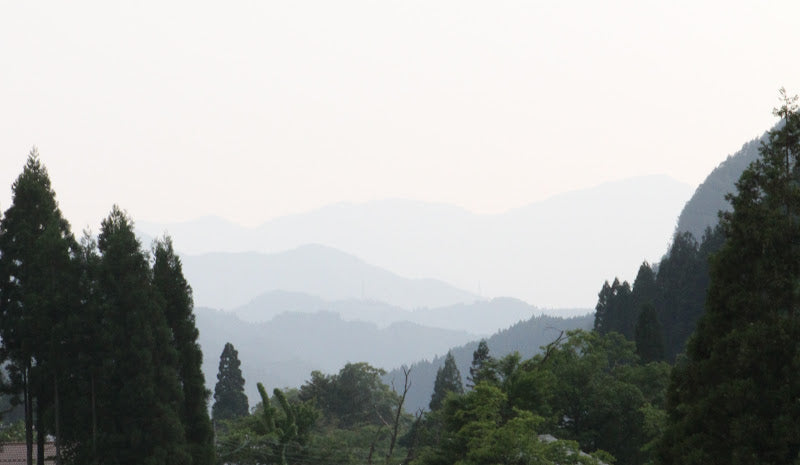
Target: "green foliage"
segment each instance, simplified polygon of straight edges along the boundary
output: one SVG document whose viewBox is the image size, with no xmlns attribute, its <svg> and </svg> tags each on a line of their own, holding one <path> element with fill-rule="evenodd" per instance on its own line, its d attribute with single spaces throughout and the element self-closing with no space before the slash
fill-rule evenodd
<svg viewBox="0 0 800 465">
<path fill-rule="evenodd" d="M 209 393 L 205 386 L 205 379 L 201 369 L 203 358 L 202 352 L 197 342 L 199 334 L 195 324 L 193 311 L 192 290 L 183 275 L 181 262 L 174 251 L 171 238 L 166 237 L 154 244 L 153 285 L 163 302 L 165 316 L 172 333 L 172 340 L 178 356 L 179 377 L 182 389 L 183 403 L 179 408 L 182 423 L 194 465 L 211 465 L 214 461 L 213 432 L 208 412 L 207 400 Z"/>
<path fill-rule="evenodd" d="M 25 425 L 24 420 L 18 420 L 12 423 L 0 425 L 0 445 L 11 442 L 25 442 Z"/>
<path fill-rule="evenodd" d="M 654 352 L 644 358 L 657 357 L 653 360 L 673 360 L 684 351 L 686 343 L 704 310 L 705 298 L 708 286 L 708 258 L 722 246 L 724 239 L 721 229 L 712 230 L 707 230 L 702 243 L 698 243 L 690 233 L 676 234 L 667 254 L 659 264 L 657 275 L 646 261 L 640 268 L 632 289 L 615 279 L 613 285 L 604 284 L 599 296 L 595 317 L 595 329 L 603 334 L 614 331 L 624 335 L 631 340 L 636 339 L 636 327 L 644 307 L 651 304 L 655 309 L 656 321 L 660 327 L 663 355 L 659 355 L 657 347 L 648 348 Z M 648 326 L 655 327 L 652 316 L 648 314 Z M 654 336 L 650 341 L 657 345 L 659 339 Z M 653 335 L 651 327 L 648 332 Z"/>
<path fill-rule="evenodd" d="M 397 457 L 408 456 L 403 446 L 394 450 L 395 454 L 389 453 L 392 449 L 392 428 L 388 424 L 363 422 L 345 427 L 330 418 L 320 422 L 323 413 L 315 405 L 318 399 L 301 400 L 303 392 L 274 390 L 271 399 L 262 385 L 258 384 L 261 400 L 251 415 L 223 422 L 218 440 L 218 458 L 225 463 L 235 463 L 240 465 L 301 463 L 305 464 L 324 465 L 334 463 L 338 465 L 358 465 L 381 462 L 388 465 Z M 371 375 L 375 369 L 365 364 L 354 364 L 347 369 L 343 368 L 339 373 L 354 370 Z M 412 419 L 403 413 L 400 417 L 399 434 L 405 434 L 411 429 Z M 339 375 L 327 378 L 317 373 L 316 378 L 334 379 L 333 385 L 338 381 Z"/>
<path fill-rule="evenodd" d="M 643 306 L 636 323 L 635 334 L 636 352 L 642 362 L 646 363 L 664 360 L 664 354 L 662 329 L 657 317 L 655 307 L 648 303 Z"/>
<path fill-rule="evenodd" d="M 678 354 L 684 351 L 686 342 L 694 330 L 698 320 L 703 313 L 708 285 L 708 255 L 714 252 L 708 245 L 703 246 L 697 242 L 691 234 L 684 233 L 675 235 L 668 254 L 660 263 L 657 280 L 660 293 L 656 302 L 658 317 L 664 331 L 665 354 L 668 360 L 674 360 Z"/>
<path fill-rule="evenodd" d="M 431 410 L 438 410 L 442 405 L 444 400 L 449 393 L 460 394 L 464 392 L 460 374 L 452 354 L 448 352 L 443 367 L 438 370 L 431 399 L 429 406 Z"/>
<path fill-rule="evenodd" d="M 488 367 L 493 359 L 489 354 L 489 348 L 486 340 L 482 339 L 479 343 L 477 348 L 473 353 L 473 357 L 469 371 L 468 382 L 468 387 L 472 388 L 480 382 L 484 380 L 492 380 L 493 373 L 489 370 L 484 370 L 485 365 Z M 449 351 L 447 355 L 451 355 Z"/>
<path fill-rule="evenodd" d="M 72 362 L 66 349 L 70 331 L 70 315 L 78 305 L 78 286 L 75 256 L 77 245 L 69 226 L 59 210 L 47 171 L 34 148 L 30 153 L 23 171 L 12 186 L 13 195 L 11 207 L 7 210 L 0 224 L 0 335 L 11 383 L 6 390 L 25 399 L 26 423 L 26 442 L 32 443 L 33 423 L 35 417 L 39 436 L 43 440 L 45 434 L 58 428 L 61 420 L 60 414 L 55 416 L 55 429 L 52 422 L 44 425 L 44 420 L 61 396 L 60 379 L 62 384 L 71 371 L 68 366 Z"/>
<path fill-rule="evenodd" d="M 594 329 L 602 334 L 606 334 L 610 332 L 617 332 L 632 340 L 634 336 L 634 326 L 637 314 L 632 296 L 632 291 L 630 286 L 627 281 L 621 283 L 616 278 L 610 286 L 606 280 L 598 296 L 598 300 L 595 317 Z"/>
<path fill-rule="evenodd" d="M 160 298 L 151 285 L 151 271 L 147 260 L 134 233 L 132 220 L 115 205 L 109 216 L 103 221 L 98 243 L 102 255 L 99 265 L 99 283 L 101 292 L 102 330 L 107 336 L 102 354 L 103 368 L 99 375 L 97 403 L 98 441 L 97 449 L 104 463 L 184 464 L 191 463 L 178 408 L 183 400 L 178 371 L 178 357 L 172 342 L 172 332 L 167 324 Z"/>
<path fill-rule="evenodd" d="M 461 396 L 449 396 L 442 412 L 446 428 L 438 444 L 424 448 L 413 464 L 461 464 L 465 465 L 494 463 L 515 464 L 598 464 L 598 460 L 589 456 L 581 455 L 575 443 L 565 441 L 540 439 L 537 433 L 545 420 L 530 412 L 510 407 L 507 397 L 500 387 L 487 383 L 479 383 L 474 389 Z"/>
<path fill-rule="evenodd" d="M 563 318 L 541 315 L 518 323 L 493 335 L 485 340 L 485 352 L 488 359 L 499 358 L 517 351 L 523 359 L 532 357 L 541 351 L 541 347 L 551 342 L 561 330 L 588 329 L 592 328 L 593 316 L 589 315 L 569 318 Z M 405 405 L 407 411 L 414 412 L 420 409 L 427 410 L 438 369 L 444 364 L 444 355 L 429 361 L 420 361 L 410 366 L 413 373 L 413 384 L 407 395 Z M 462 375 L 467 374 L 467 378 L 463 380 L 467 387 L 472 388 L 476 383 L 470 381 L 470 369 L 478 367 L 470 364 L 475 360 L 475 352 L 482 349 L 478 340 L 460 347 L 455 347 L 450 350 Z M 384 382 L 391 383 L 392 379 L 402 379 L 402 370 L 398 368 L 384 376 Z M 493 371 L 494 362 L 486 364 L 485 374 L 489 376 L 497 375 Z M 483 366 L 484 362 L 479 360 L 478 365 Z"/>
<path fill-rule="evenodd" d="M 304 401 L 312 401 L 321 411 L 325 423 L 348 429 L 356 426 L 369 424 L 378 426 L 392 418 L 392 411 L 397 402 L 397 395 L 380 379 L 386 372 L 361 361 L 361 363 L 348 363 L 335 375 L 327 376 L 319 372 L 312 372 L 310 381 L 300 387 L 299 398 Z"/>
<path fill-rule="evenodd" d="M 218 455 L 225 463 L 250 464 L 274 464 L 285 465 L 291 462 L 307 463 L 308 453 L 306 445 L 310 438 L 311 431 L 319 415 L 319 411 L 308 403 L 289 401 L 283 391 L 275 389 L 271 401 L 262 383 L 257 383 L 261 398 L 261 402 L 252 415 L 235 419 L 223 421 L 224 427 L 220 429 L 221 435 L 218 442 Z M 277 402 L 279 409 L 272 405 Z"/>
<path fill-rule="evenodd" d="M 214 403 L 212 409 L 212 416 L 215 421 L 228 420 L 248 415 L 249 411 L 248 399 L 244 391 L 245 380 L 242 375 L 240 367 L 241 363 L 238 358 L 238 352 L 231 343 L 226 343 L 220 356 L 219 368 L 217 376 L 217 381 L 214 392 Z"/>
<path fill-rule="evenodd" d="M 687 357 L 675 366 L 669 390 L 669 421 L 660 450 L 662 462 L 669 464 L 732 464 L 743 463 L 780 464 L 797 463 L 800 450 L 800 376 L 800 353 L 797 342 L 800 338 L 800 322 L 797 312 L 800 307 L 800 205 L 800 118 L 793 100 L 784 95 L 783 106 L 776 111 L 784 123 L 769 133 L 758 160 L 745 171 L 737 184 L 738 194 L 729 198 L 734 210 L 722 216 L 722 227 L 727 240 L 712 262 L 706 311 L 688 345 Z"/>
<path fill-rule="evenodd" d="M 608 462 L 607 450 L 622 465 L 643 463 L 653 459 L 652 443 L 660 434 L 659 412 L 663 413 L 665 392 L 670 368 L 666 363 L 640 363 L 633 343 L 616 332 L 602 335 L 597 332 L 573 331 L 561 336 L 531 359 L 523 360 L 515 353 L 489 363 L 496 378 L 479 382 L 474 389 L 462 395 L 450 394 L 441 409 L 427 414 L 417 435 L 421 450 L 416 463 L 427 464 L 472 463 L 574 463 L 579 460 L 595 460 L 576 454 L 578 450 L 597 452 Z M 548 442 L 537 436 L 544 433 L 564 440 Z"/>
</svg>

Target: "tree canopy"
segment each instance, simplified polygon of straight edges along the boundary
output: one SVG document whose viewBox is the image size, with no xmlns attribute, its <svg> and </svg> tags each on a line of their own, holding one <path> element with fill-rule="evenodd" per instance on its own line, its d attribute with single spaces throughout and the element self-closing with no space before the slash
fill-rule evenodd
<svg viewBox="0 0 800 465">
<path fill-rule="evenodd" d="M 734 210 L 722 215 L 721 222 L 726 241 L 711 263 L 711 279 L 705 311 L 688 345 L 686 360 L 679 361 L 673 372 L 669 393 L 669 422 L 660 451 L 663 464 L 719 464 L 744 463 L 777 464 L 798 463 L 800 451 L 800 378 L 800 347 L 797 342 L 800 338 L 800 294 L 797 283 L 800 279 L 800 120 L 795 101 L 784 94 L 782 105 L 776 112 L 784 123 L 771 131 L 761 149 L 761 158 L 751 164 L 737 183 L 738 193 L 728 197 Z"/>
</svg>

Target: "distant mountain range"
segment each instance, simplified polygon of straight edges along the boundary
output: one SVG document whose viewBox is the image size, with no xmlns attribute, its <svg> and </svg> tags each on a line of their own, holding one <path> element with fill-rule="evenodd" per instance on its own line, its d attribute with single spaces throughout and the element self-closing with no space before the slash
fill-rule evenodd
<svg viewBox="0 0 800 465">
<path fill-rule="evenodd" d="M 244 305 L 256 297 L 271 291 L 284 291 L 307 294 L 323 300 L 364 300 L 377 301 L 407 309 L 441 306 L 474 301 L 480 296 L 463 291 L 443 282 L 432 279 L 408 279 L 374 266 L 369 265 L 360 259 L 332 248 L 318 245 L 305 245 L 288 251 L 273 254 L 251 253 L 215 253 L 182 256 L 184 274 L 194 290 L 195 305 L 224 309 L 230 309 Z M 285 311 L 290 308 L 301 309 L 307 302 L 294 302 L 282 311 L 279 306 L 288 302 L 276 302 L 272 314 Z M 284 301 L 292 294 L 284 294 Z"/>
<path fill-rule="evenodd" d="M 200 335 L 199 340 L 204 356 L 203 369 L 209 389 L 214 389 L 218 369 L 219 357 L 226 342 L 231 342 L 238 350 L 243 374 L 246 380 L 246 392 L 253 406 L 258 398 L 256 383 L 261 381 L 270 391 L 275 387 L 298 387 L 308 379 L 312 369 L 334 374 L 347 363 L 365 361 L 377 367 L 393 367 L 446 352 L 449 348 L 476 339 L 476 335 L 465 332 L 432 328 L 406 322 L 394 323 L 382 329 L 373 323 L 345 321 L 339 315 L 328 312 L 306 313 L 286 313 L 275 316 L 267 323 L 246 323 L 232 313 L 199 307 L 195 310 L 196 322 Z"/>
<path fill-rule="evenodd" d="M 277 315 L 267 322 L 256 323 L 243 321 L 234 313 L 199 307 L 195 309 L 196 324 L 200 333 L 199 342 L 204 354 L 203 370 L 210 390 L 215 386 L 220 354 L 226 342 L 231 342 L 238 350 L 243 374 L 246 380 L 246 392 L 252 405 L 258 397 L 255 383 L 262 382 L 270 390 L 275 387 L 298 387 L 310 378 L 311 371 L 319 370 L 325 373 L 335 373 L 348 362 L 365 362 L 388 370 L 413 363 L 414 387 L 410 396 L 409 405 L 422 402 L 430 396 L 437 367 L 443 363 L 442 357 L 451 347 L 464 377 L 467 372 L 472 355 L 480 336 L 466 332 L 431 328 L 408 322 L 397 322 L 381 328 L 372 323 L 344 320 L 337 314 L 324 311 L 313 313 L 292 312 Z M 539 315 L 526 318 L 488 337 L 489 346 L 493 356 L 502 356 L 516 350 L 527 356 L 535 354 L 539 347 L 552 341 L 561 330 L 590 328 L 593 320 L 591 315 L 569 318 L 561 318 Z M 492 305 L 502 306 L 504 301 Z"/>
<path fill-rule="evenodd" d="M 358 204 L 336 204 L 307 213 L 279 218 L 249 230 L 215 218 L 168 225 L 138 222 L 139 231 L 153 237 L 169 231 L 183 256 L 185 272 L 194 289 L 197 305 L 231 309 L 271 290 L 302 292 L 330 300 L 355 299 L 377 300 L 408 309 L 473 302 L 482 296 L 513 296 L 543 307 L 593 307 L 599 287 L 598 277 L 615 275 L 636 267 L 644 259 L 657 261 L 674 230 L 674 219 L 691 193 L 691 187 L 664 176 L 649 176 L 620 181 L 565 194 L 498 215 L 477 215 L 452 206 L 400 200 L 389 200 Z M 423 280 L 400 283 L 393 274 L 414 278 L 435 278 L 442 281 Z M 349 266 L 330 247 L 353 255 Z M 320 244 L 328 247 L 304 248 L 305 244 Z"/>
<path fill-rule="evenodd" d="M 410 311 L 400 307 L 370 300 L 345 300 L 329 301 L 306 294 L 280 291 L 273 291 L 264 294 L 245 305 L 231 310 L 241 319 L 248 322 L 266 322 L 285 312 L 317 313 L 322 311 L 339 314 L 343 320 L 374 323 L 380 328 L 384 328 L 394 323 L 407 322 L 428 327 L 463 331 L 478 335 L 489 335 L 537 315 L 544 311 L 514 298 L 499 298 L 478 301 L 468 304 L 456 304 L 433 308 L 427 308 Z M 588 309 L 561 309 L 554 311 L 561 315 L 570 315 L 585 314 Z"/>
</svg>

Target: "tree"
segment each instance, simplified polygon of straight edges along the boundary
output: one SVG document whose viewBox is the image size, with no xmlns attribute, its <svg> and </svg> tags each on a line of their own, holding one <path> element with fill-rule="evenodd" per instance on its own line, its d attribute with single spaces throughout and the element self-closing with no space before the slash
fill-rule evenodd
<svg viewBox="0 0 800 465">
<path fill-rule="evenodd" d="M 212 408 L 212 416 L 215 421 L 232 419 L 248 415 L 249 411 L 248 399 L 244 391 L 245 380 L 242 376 L 240 367 L 241 363 L 238 358 L 238 352 L 231 343 L 226 343 L 220 357 L 219 368 L 214 394 L 215 403 Z"/>
<path fill-rule="evenodd" d="M 464 391 L 460 373 L 456 365 L 455 359 L 448 350 L 443 366 L 437 372 L 433 391 L 429 406 L 432 411 L 438 410 L 443 405 L 443 401 L 449 393 L 462 394 Z"/>
<path fill-rule="evenodd" d="M 631 341 L 634 337 L 634 328 L 636 315 L 636 311 L 632 297 L 632 291 L 629 283 L 625 281 L 621 283 L 616 278 L 610 286 L 607 280 L 598 295 L 598 302 L 596 306 L 594 329 L 601 334 L 606 334 L 610 332 L 616 332 L 621 334 Z"/>
<path fill-rule="evenodd" d="M 783 124 L 770 131 L 761 149 L 761 158 L 750 165 L 737 182 L 738 194 L 727 196 L 734 209 L 720 217 L 726 241 L 711 263 L 711 281 L 706 302 L 706 310 L 688 344 L 686 358 L 674 368 L 668 396 L 669 423 L 659 452 L 664 464 L 718 464 L 743 463 L 780 464 L 797 463 L 800 450 L 800 347 L 800 191 L 800 119 L 795 102 L 782 91 L 783 104 L 775 113 L 782 118 Z"/>
<path fill-rule="evenodd" d="M 472 388 L 477 385 L 481 380 L 496 381 L 494 374 L 491 370 L 487 370 L 491 364 L 493 359 L 489 354 L 489 348 L 486 340 L 482 338 L 477 348 L 473 353 L 473 359 L 470 367 L 468 379 L 468 387 Z"/>
<path fill-rule="evenodd" d="M 674 235 L 668 254 L 660 262 L 657 281 L 660 291 L 658 315 L 664 331 L 665 352 L 668 360 L 674 360 L 677 355 L 685 350 L 685 343 L 690 336 L 703 312 L 708 284 L 708 276 L 707 257 L 700 254 L 700 245 L 691 233 L 685 232 Z"/>
<path fill-rule="evenodd" d="M 37 426 L 39 461 L 43 461 L 44 439 L 48 427 L 44 424 L 45 412 L 53 406 L 57 446 L 60 429 L 59 405 L 61 388 L 58 381 L 65 376 L 67 360 L 64 345 L 68 335 L 66 324 L 69 313 L 76 308 L 78 292 L 74 257 L 78 246 L 68 224 L 59 210 L 47 171 L 34 148 L 30 153 L 23 171 L 12 186 L 13 200 L 0 225 L 0 336 L 11 364 L 8 368 L 23 394 L 25 409 L 28 463 L 31 463 L 34 417 Z"/>
<path fill-rule="evenodd" d="M 500 387 L 489 383 L 479 383 L 474 389 L 460 396 L 452 396 L 447 399 L 441 411 L 445 428 L 442 439 L 437 445 L 425 447 L 416 462 L 425 465 L 463 464 L 467 465 L 490 464 L 548 465 L 561 464 L 602 464 L 597 458 L 580 453 L 576 442 L 541 438 L 537 434 L 545 420 L 530 412 L 510 407 L 507 396 Z"/>
<path fill-rule="evenodd" d="M 97 393 L 99 463 L 137 463 L 158 465 L 191 463 L 178 408 L 183 400 L 177 366 L 177 354 L 172 344 L 172 332 L 167 324 L 160 298 L 153 288 L 149 264 L 134 233 L 132 220 L 115 205 L 108 217 L 103 220 L 98 242 L 100 252 L 99 277 L 103 331 L 107 336 L 102 355 L 103 367 L 98 384 L 103 388 Z"/>
<path fill-rule="evenodd" d="M 96 463 L 98 459 L 98 429 L 97 420 L 98 392 L 102 390 L 103 384 L 101 380 L 107 348 L 112 345 L 110 334 L 103 330 L 103 300 L 100 281 L 100 257 L 96 241 L 88 230 L 84 232 L 79 245 L 77 254 L 78 270 L 77 274 L 79 293 L 79 304 L 75 311 L 70 313 L 67 325 L 69 336 L 65 349 L 66 353 L 71 354 L 62 388 L 63 392 L 61 405 L 63 423 L 60 436 L 65 450 L 65 461 L 71 464 Z"/>
<path fill-rule="evenodd" d="M 205 379 L 201 369 L 202 361 L 202 352 L 197 341 L 199 333 L 196 327 L 193 311 L 192 290 L 183 275 L 181 261 L 175 254 L 171 238 L 167 236 L 154 244 L 153 283 L 155 289 L 162 298 L 167 322 L 172 331 L 174 347 L 178 357 L 179 377 L 183 393 L 183 404 L 180 409 L 182 422 L 194 465 L 210 465 L 214 462 L 213 433 L 208 413 L 207 399 L 210 393 L 205 387 Z"/>
<path fill-rule="evenodd" d="M 662 329 L 657 317 L 655 309 L 652 304 L 645 304 L 637 320 L 635 332 L 636 352 L 642 362 L 647 363 L 657 361 L 662 361 L 664 358 L 664 350 L 662 336 Z"/>
<path fill-rule="evenodd" d="M 290 400 L 284 392 L 274 388 L 272 401 L 261 383 L 256 383 L 262 401 L 255 407 L 252 415 L 239 418 L 230 423 L 219 439 L 219 459 L 225 463 L 254 464 L 275 464 L 286 465 L 289 461 L 305 463 L 309 461 L 305 447 L 309 440 L 311 431 L 319 415 L 319 411 L 308 403 Z M 277 403 L 280 409 L 272 405 Z"/>
<path fill-rule="evenodd" d="M 650 304 L 654 306 L 658 299 L 658 289 L 656 279 L 656 274 L 650 264 L 646 261 L 641 264 L 634 282 L 632 292 L 633 306 L 636 312 L 641 312 L 644 305 Z"/>
</svg>

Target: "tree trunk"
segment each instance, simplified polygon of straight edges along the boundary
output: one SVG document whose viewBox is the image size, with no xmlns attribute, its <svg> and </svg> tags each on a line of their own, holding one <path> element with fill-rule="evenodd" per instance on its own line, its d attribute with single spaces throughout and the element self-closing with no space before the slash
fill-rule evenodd
<svg viewBox="0 0 800 465">
<path fill-rule="evenodd" d="M 37 402 L 36 415 L 37 444 L 37 465 L 44 465 L 44 447 L 46 438 L 46 434 L 44 426 L 43 414 L 40 402 Z"/>
<path fill-rule="evenodd" d="M 33 421 L 32 414 L 32 403 L 29 384 L 30 378 L 30 361 L 28 360 L 24 369 L 23 382 L 23 387 L 25 410 L 25 425 L 26 447 L 26 461 L 27 465 L 33 465 L 33 436 L 32 425 Z"/>
<path fill-rule="evenodd" d="M 92 457 L 95 462 L 97 459 L 97 423 L 96 404 L 95 381 L 95 376 L 93 372 L 91 375 L 91 404 L 92 426 Z"/>
<path fill-rule="evenodd" d="M 61 465 L 60 442 L 60 399 L 58 381 L 58 377 L 54 375 L 54 408 L 55 436 L 55 465 Z"/>
</svg>

